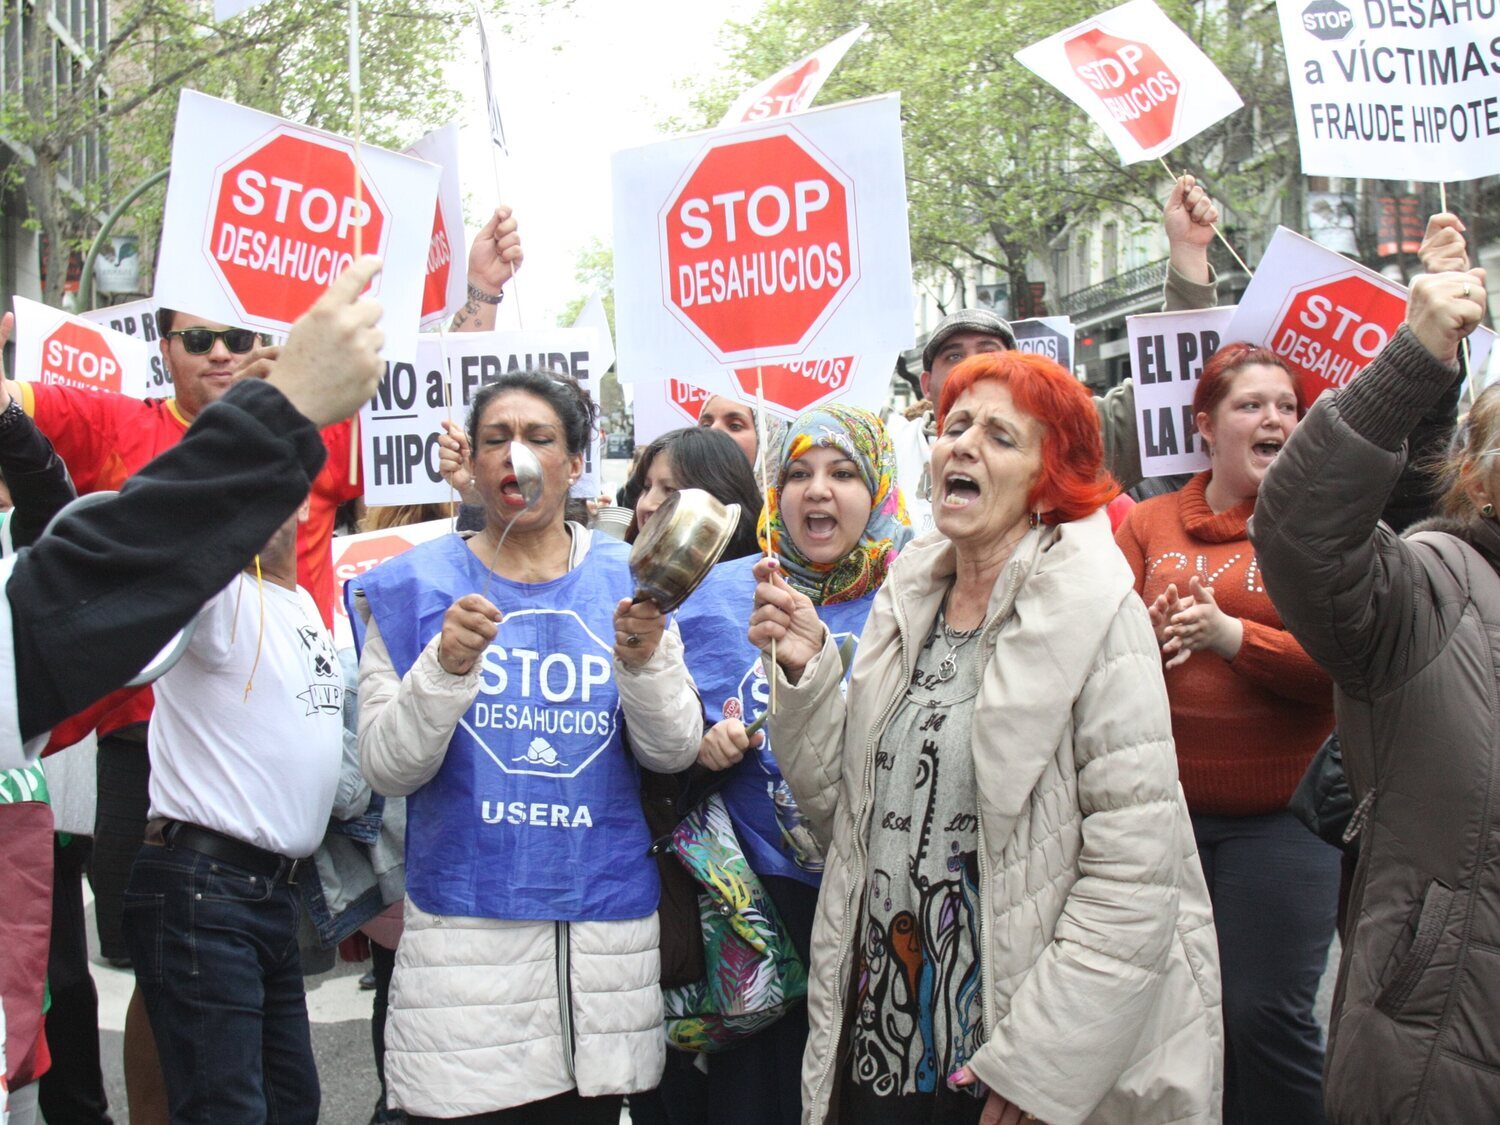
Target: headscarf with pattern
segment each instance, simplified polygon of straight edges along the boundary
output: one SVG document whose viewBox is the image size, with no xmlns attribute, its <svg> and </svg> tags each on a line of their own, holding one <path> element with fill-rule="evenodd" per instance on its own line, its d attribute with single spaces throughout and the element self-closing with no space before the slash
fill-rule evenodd
<svg viewBox="0 0 1500 1125">
<path fill-rule="evenodd" d="M 782 436 L 772 468 L 776 479 L 766 490 L 766 503 L 758 527 L 761 544 L 775 553 L 790 584 L 820 604 L 855 600 L 879 588 L 898 552 L 914 534 L 897 481 L 894 447 L 882 422 L 868 410 L 833 403 L 801 414 Z M 827 564 L 813 563 L 800 551 L 785 527 L 779 500 L 792 462 L 818 447 L 835 449 L 853 461 L 872 498 L 869 517 L 859 542 L 839 560 Z"/>
</svg>

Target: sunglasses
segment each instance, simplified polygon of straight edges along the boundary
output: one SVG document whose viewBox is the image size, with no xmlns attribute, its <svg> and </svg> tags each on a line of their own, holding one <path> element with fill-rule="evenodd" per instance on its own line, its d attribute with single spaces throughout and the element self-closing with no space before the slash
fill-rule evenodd
<svg viewBox="0 0 1500 1125">
<path fill-rule="evenodd" d="M 216 341 L 222 340 L 228 351 L 234 354 L 244 354 L 249 352 L 259 343 L 259 334 L 250 330 L 239 328 L 231 328 L 217 331 L 204 328 L 192 328 L 165 333 L 166 338 L 179 337 L 186 352 L 191 355 L 206 355 L 212 350 Z"/>
</svg>

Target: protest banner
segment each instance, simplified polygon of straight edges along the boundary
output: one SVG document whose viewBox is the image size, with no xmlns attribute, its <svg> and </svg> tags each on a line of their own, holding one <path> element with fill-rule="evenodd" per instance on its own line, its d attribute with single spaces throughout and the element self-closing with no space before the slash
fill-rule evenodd
<svg viewBox="0 0 1500 1125">
<path fill-rule="evenodd" d="M 284 334 L 359 252 L 381 256 L 385 267 L 369 290 L 384 306 L 385 357 L 412 355 L 418 330 L 439 171 L 428 163 L 367 145 L 359 148 L 360 198 L 354 192 L 355 162 L 352 141 L 184 89 L 179 105 L 153 301 L 227 324 Z"/>
<path fill-rule="evenodd" d="M 1229 306 L 1208 309 L 1127 316 L 1126 323 L 1133 378 L 1137 434 L 1144 477 L 1200 472 L 1209 467 L 1208 455 L 1200 443 L 1191 403 L 1204 362 L 1231 336 L 1225 335 L 1237 310 Z"/>
<path fill-rule="evenodd" d="M 456 122 L 429 133 L 408 148 L 404 153 L 437 166 L 441 172 L 428 251 L 420 323 L 425 326 L 444 321 L 460 308 L 466 297 L 466 246 L 459 160 L 459 130 Z"/>
<path fill-rule="evenodd" d="M 681 137 L 614 154 L 613 160 L 617 346 L 621 380 L 652 380 L 831 356 L 892 353 L 911 346 L 913 304 L 898 98 L 888 95 L 771 121 Z"/>
<path fill-rule="evenodd" d="M 1017 350 L 1043 355 L 1068 370 L 1073 371 L 1075 331 L 1071 318 L 1064 316 L 1050 316 L 1018 320 L 1010 322 L 1017 341 Z"/>
<path fill-rule="evenodd" d="M 1404 321 L 1407 299 L 1406 288 L 1286 228 L 1278 228 L 1243 296 L 1225 338 L 1262 344 L 1277 353 L 1301 382 L 1308 403 L 1325 390 L 1340 388 L 1379 354 Z M 1481 328 L 1469 337 L 1471 370 L 1483 373 L 1495 334 Z"/>
<path fill-rule="evenodd" d="M 14 300 L 16 357 L 14 379 L 98 391 L 109 391 L 140 399 L 147 398 L 150 372 L 149 346 L 142 341 L 49 306 L 16 296 Z"/>
<path fill-rule="evenodd" d="M 360 433 L 365 476 L 365 500 L 369 506 L 445 502 L 453 497 L 440 473 L 437 439 L 445 419 L 465 424 L 473 398 L 484 382 L 512 372 L 530 369 L 558 371 L 573 376 L 596 398 L 595 337 L 592 330 L 571 328 L 421 335 L 411 359 L 389 362 L 373 399 L 360 412 Z M 596 432 L 585 455 L 584 473 L 574 487 L 573 494 L 590 498 L 598 493 L 599 436 Z"/>
<path fill-rule="evenodd" d="M 1079 106 L 1104 131 L 1125 165 L 1159 157 L 1242 107 L 1240 96 L 1197 45 L 1150 0 L 1132 0 L 1016 52 L 1016 59 Z"/>
<path fill-rule="evenodd" d="M 1411 0 L 1278 0 L 1277 4 L 1301 150 L 1301 168 L 1306 175 L 1410 179 L 1433 182 L 1465 180 L 1500 173 L 1500 42 L 1493 0 L 1425 3 Z"/>
<path fill-rule="evenodd" d="M 742 94 L 728 109 L 720 123 L 722 127 L 801 112 L 810 106 L 831 73 L 854 43 L 868 28 L 868 24 L 861 25 L 802 59 L 788 65 Z"/>
<path fill-rule="evenodd" d="M 147 345 L 149 370 L 145 382 L 145 397 L 159 397 L 172 395 L 173 381 L 160 348 L 155 303 L 148 299 L 100 308 L 79 314 L 81 318 L 143 342 Z"/>
<path fill-rule="evenodd" d="M 450 533 L 452 525 L 449 519 L 431 521 L 351 535 L 335 536 L 332 540 L 332 566 L 336 586 L 333 629 L 335 648 L 343 649 L 355 647 L 344 596 L 346 583 L 412 547 Z"/>
</svg>

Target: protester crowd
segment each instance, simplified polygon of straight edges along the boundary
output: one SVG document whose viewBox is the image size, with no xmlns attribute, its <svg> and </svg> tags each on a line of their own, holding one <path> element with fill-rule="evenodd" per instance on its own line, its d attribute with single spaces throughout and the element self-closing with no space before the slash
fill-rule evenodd
<svg viewBox="0 0 1500 1125">
<path fill-rule="evenodd" d="M 1229 341 L 1205 363 L 1192 406 L 1210 470 L 1121 499 L 1142 483 L 1131 383 L 1094 399 L 1070 371 L 1018 349 L 1010 326 L 988 310 L 955 311 L 925 341 L 925 495 L 903 495 L 893 439 L 872 412 L 827 404 L 780 425 L 725 397 L 642 451 L 621 497 L 637 542 L 689 487 L 730 508 L 722 559 L 679 607 L 638 597 L 626 544 L 568 513 L 597 410 L 569 376 L 530 370 L 489 380 L 438 444 L 468 526 L 411 549 L 347 583 L 358 663 L 332 645 L 334 510 L 362 492 L 348 421 L 378 372 L 378 305 L 359 295 L 377 264 L 358 262 L 277 348 L 247 330 L 162 308 L 160 345 L 175 397 L 150 401 L 8 381 L 0 385 L 0 465 L 12 494 L 5 577 L 0 796 L 9 959 L 0 970 L 13 1121 L 108 1123 L 81 927 L 76 866 L 56 865 L 36 753 L 98 733 L 98 821 L 88 865 L 103 956 L 136 976 L 123 1047 L 132 1122 L 316 1122 L 321 1102 L 302 979 L 313 955 L 363 933 L 376 957 L 377 1121 L 579 1122 L 698 1123 L 1347 1122 L 1500 1120 L 1500 1050 L 1492 1033 L 1500 891 L 1491 856 L 1500 625 L 1500 390 L 1458 404 L 1466 338 L 1484 316 L 1486 293 L 1454 215 L 1431 219 L 1404 326 L 1363 374 L 1312 404 L 1274 351 Z M 1166 309 L 1210 308 L 1218 298 L 1207 253 L 1218 211 L 1186 176 L 1166 201 Z M 1337 723 L 1354 809 L 1338 829 L 1359 860 L 1352 869 L 1287 807 Z M 486 329 L 523 258 L 516 219 L 502 206 L 474 240 L 459 330 Z M 1338 918 L 1344 945 L 1327 1046 L 1313 1006 Z M 187 622 L 177 662 L 150 687 L 123 684 Z M 70 495 L 124 487 L 119 497 L 41 529 Z M 1380 519 L 1395 495 L 1421 524 L 1403 537 Z M 420 516 L 371 511 L 372 527 Z"/>
</svg>

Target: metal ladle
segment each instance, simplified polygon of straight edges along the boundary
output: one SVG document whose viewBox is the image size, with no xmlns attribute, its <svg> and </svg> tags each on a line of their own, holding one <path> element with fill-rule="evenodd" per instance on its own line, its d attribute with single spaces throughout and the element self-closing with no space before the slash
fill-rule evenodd
<svg viewBox="0 0 1500 1125">
<path fill-rule="evenodd" d="M 540 463 L 528 446 L 512 440 L 510 454 L 511 465 L 523 503 L 521 509 L 514 514 L 501 533 L 491 563 L 483 595 L 487 600 L 505 539 L 519 517 L 536 506 L 541 498 L 543 490 L 543 472 Z"/>
</svg>

